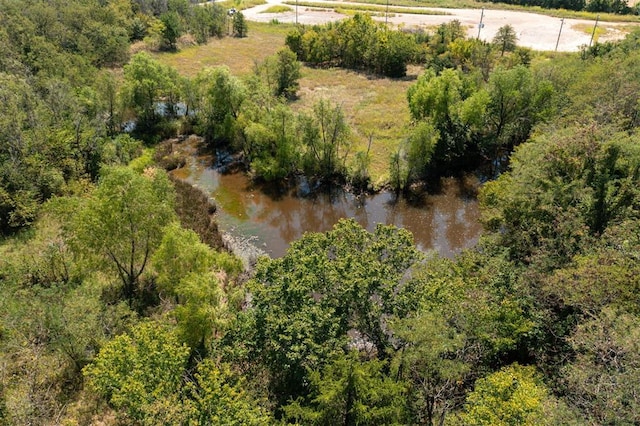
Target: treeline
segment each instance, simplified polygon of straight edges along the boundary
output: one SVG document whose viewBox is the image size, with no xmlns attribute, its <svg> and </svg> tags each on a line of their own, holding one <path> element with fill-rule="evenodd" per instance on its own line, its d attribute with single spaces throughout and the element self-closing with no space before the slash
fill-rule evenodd
<svg viewBox="0 0 640 426">
<path fill-rule="evenodd" d="M 2 52 L 0 59 L 0 196 L 0 231 L 4 233 L 32 223 L 36 216 L 39 204 L 50 197 L 70 191 L 75 182 L 84 177 L 97 178 L 100 163 L 119 163 L 129 161 L 141 147 L 126 136 L 117 137 L 110 132 L 103 118 L 103 113 L 107 108 L 112 79 L 108 71 L 99 71 L 98 66 L 120 64 L 128 60 L 129 39 L 126 10 L 121 10 L 116 2 L 105 5 L 90 1 L 52 2 L 35 2 L 1 1 L 0 6 L 0 44 Z"/>
<path fill-rule="evenodd" d="M 297 54 L 299 60 L 312 64 L 327 66 L 338 66 L 350 69 L 363 70 L 380 75 L 391 77 L 402 77 L 406 75 L 407 64 L 421 61 L 422 51 L 415 35 L 401 31 L 391 29 L 386 25 L 374 22 L 370 15 L 356 14 L 353 18 L 321 26 L 315 26 L 311 28 L 299 27 L 288 34 L 286 41 L 287 46 Z"/>
<path fill-rule="evenodd" d="M 618 14 L 640 14 L 640 9 L 637 4 L 635 6 L 624 0 L 503 0 L 497 1 L 490 0 L 496 3 L 514 4 L 524 6 L 536 6 L 544 8 L 563 9 L 579 11 L 600 12 Z"/>
</svg>

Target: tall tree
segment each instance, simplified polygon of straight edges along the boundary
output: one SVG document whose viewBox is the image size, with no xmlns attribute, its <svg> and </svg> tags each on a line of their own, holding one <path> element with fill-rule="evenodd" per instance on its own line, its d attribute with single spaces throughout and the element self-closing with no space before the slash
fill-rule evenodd
<svg viewBox="0 0 640 426">
<path fill-rule="evenodd" d="M 179 77 L 176 70 L 161 63 L 152 58 L 149 54 L 142 52 L 133 56 L 129 64 L 124 66 L 124 83 L 122 91 L 125 102 L 136 112 L 138 119 L 136 127 L 143 130 L 154 129 L 163 117 L 162 108 L 157 107 L 159 102 L 165 101 L 165 110 L 171 110 L 177 101 L 177 93 L 179 93 Z"/>
<path fill-rule="evenodd" d="M 116 273 L 122 285 L 124 296 L 132 306 L 138 288 L 139 279 L 148 265 L 152 254 L 161 242 L 163 228 L 176 218 L 173 209 L 173 189 L 165 173 L 155 169 L 148 169 L 143 176 L 126 167 L 104 168 L 98 187 L 89 199 L 83 203 L 70 225 L 71 239 L 75 252 L 80 255 L 87 253 L 94 254 Z"/>
<path fill-rule="evenodd" d="M 151 322 L 144 322 L 134 327 L 130 333 L 121 335 L 106 344 L 100 351 L 92 363 L 85 367 L 84 374 L 87 379 L 89 388 L 100 394 L 115 408 L 125 413 L 131 420 L 142 422 L 154 412 L 154 403 L 164 398 L 175 397 L 181 386 L 182 377 L 188 360 L 189 348 L 179 343 L 174 333 L 165 326 Z"/>
<path fill-rule="evenodd" d="M 348 355 L 340 357 L 320 371 L 314 371 L 310 376 L 310 383 L 312 390 L 307 402 L 299 400 L 285 407 L 287 417 L 303 424 L 316 425 L 335 425 L 350 426 L 362 424 L 401 424 L 406 421 L 403 383 L 394 380 L 383 373 L 385 363 L 377 360 L 360 361 L 358 351 L 351 351 Z"/>
<path fill-rule="evenodd" d="M 199 123 L 200 133 L 204 135 L 208 142 L 213 143 L 229 144 L 233 142 L 236 131 L 236 124 L 241 112 L 241 108 L 247 97 L 246 88 L 240 80 L 232 75 L 227 67 L 217 67 L 203 69 L 197 76 L 196 83 L 200 89 L 197 115 Z"/>
<path fill-rule="evenodd" d="M 308 369 L 319 369 L 336 354 L 342 352 L 342 346 L 349 341 L 348 332 L 355 333 L 372 354 L 384 359 L 391 344 L 385 327 L 389 316 L 403 316 L 415 306 L 414 287 L 410 284 L 400 284 L 401 277 L 421 256 L 413 244 L 411 236 L 407 231 L 390 226 L 379 225 L 373 233 L 369 233 L 352 220 L 342 220 L 330 231 L 324 234 L 308 234 L 293 244 L 284 258 L 259 262 L 255 278 L 250 286 L 254 309 L 252 313 L 255 323 L 255 354 L 273 374 L 272 386 L 279 400 L 283 402 L 304 394 Z"/>
<path fill-rule="evenodd" d="M 468 396 L 464 412 L 461 417 L 462 424 L 473 426 L 485 426 L 532 425 L 578 424 L 577 419 L 558 404 L 544 384 L 534 367 L 513 364 L 476 381 L 474 389 Z"/>
<path fill-rule="evenodd" d="M 504 56 L 505 51 L 512 51 L 516 48 L 518 39 L 516 33 L 514 29 L 511 25 L 506 25 L 499 28 L 496 34 L 493 39 L 493 44 L 497 45 L 501 51 L 501 56 Z"/>
<path fill-rule="evenodd" d="M 236 12 L 233 16 L 233 32 L 236 37 L 245 38 L 248 34 L 248 25 L 244 16 L 241 12 Z"/>
<path fill-rule="evenodd" d="M 330 101 L 322 99 L 315 104 L 312 117 L 302 117 L 301 121 L 302 129 L 302 141 L 305 147 L 303 166 L 307 174 L 328 178 L 344 173 L 344 163 L 349 146 L 349 129 L 340 105 L 332 105 Z"/>
<path fill-rule="evenodd" d="M 301 67 L 299 62 L 298 62 L 296 54 L 286 47 L 279 50 L 276 55 L 274 67 L 275 81 L 276 82 L 275 93 L 276 97 L 282 95 L 289 99 L 295 98 L 299 85 L 298 81 L 301 76 L 300 71 Z"/>
<path fill-rule="evenodd" d="M 177 41 L 182 34 L 183 30 L 180 16 L 175 11 L 169 11 L 161 15 L 160 19 L 164 26 L 162 31 L 163 43 L 164 47 L 168 50 L 175 50 Z"/>
</svg>

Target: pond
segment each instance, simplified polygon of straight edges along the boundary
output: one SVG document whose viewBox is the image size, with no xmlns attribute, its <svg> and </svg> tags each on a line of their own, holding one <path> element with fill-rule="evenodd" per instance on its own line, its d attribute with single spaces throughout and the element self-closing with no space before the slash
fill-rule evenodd
<svg viewBox="0 0 640 426">
<path fill-rule="evenodd" d="M 452 257 L 455 253 L 476 243 L 481 231 L 478 203 L 474 195 L 478 184 L 472 179 L 443 178 L 436 193 L 418 197 L 410 203 L 403 198 L 397 199 L 393 193 L 383 192 L 373 195 L 358 196 L 339 188 L 310 195 L 302 186 L 286 193 L 267 193 L 254 185 L 244 173 L 223 173 L 215 165 L 213 155 L 200 155 L 194 142 L 185 142 L 180 145 L 189 155 L 186 166 L 170 172 L 175 176 L 197 186 L 213 198 L 217 206 L 216 218 L 221 232 L 250 243 L 272 257 L 282 257 L 291 242 L 298 239 L 306 232 L 321 232 L 330 230 L 340 218 L 353 218 L 371 232 L 379 222 L 405 228 L 413 233 L 417 247 L 423 251 L 434 250 L 443 256 Z"/>
</svg>

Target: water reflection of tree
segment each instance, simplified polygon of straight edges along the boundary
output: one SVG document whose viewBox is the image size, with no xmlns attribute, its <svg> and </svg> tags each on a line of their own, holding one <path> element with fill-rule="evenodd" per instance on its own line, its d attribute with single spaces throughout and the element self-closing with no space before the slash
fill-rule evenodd
<svg viewBox="0 0 640 426">
<path fill-rule="evenodd" d="M 271 209 L 272 215 L 270 225 L 274 228 L 278 230 L 280 236 L 285 244 L 288 244 L 292 241 L 299 239 L 304 232 L 303 225 L 303 212 L 294 204 L 297 204 L 288 198 L 285 203 L 281 203 L 275 208 Z"/>
<path fill-rule="evenodd" d="M 304 225 L 306 229 L 316 229 L 323 232 L 331 229 L 338 220 L 349 216 L 346 207 L 346 194 L 342 192 L 333 191 L 326 194 L 318 194 L 308 206 L 308 214 L 305 218 L 306 220 Z"/>
<path fill-rule="evenodd" d="M 439 251 L 442 255 L 449 256 L 467 246 L 476 239 L 480 228 L 477 208 L 475 201 L 470 201 L 460 186 L 465 184 L 460 179 L 443 179 L 436 194 L 417 194 L 408 199 L 402 198 L 395 200 L 391 200 L 385 204 L 386 218 L 386 223 L 406 228 L 412 232 L 417 243 L 422 243 L 423 248 L 433 248 Z"/>
</svg>

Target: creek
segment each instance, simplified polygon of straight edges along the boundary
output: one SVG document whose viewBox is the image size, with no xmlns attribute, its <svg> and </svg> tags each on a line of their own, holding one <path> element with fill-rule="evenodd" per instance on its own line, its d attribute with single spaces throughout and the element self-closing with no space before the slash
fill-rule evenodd
<svg viewBox="0 0 640 426">
<path fill-rule="evenodd" d="M 478 204 L 475 194 L 478 184 L 475 178 L 460 179 L 446 178 L 441 180 L 437 193 L 429 193 L 416 197 L 410 202 L 389 192 L 358 196 L 338 187 L 328 191 L 312 191 L 304 184 L 284 193 L 280 191 L 266 191 L 254 185 L 246 175 L 240 172 L 224 173 L 220 163 L 216 164 L 212 155 L 203 155 L 197 151 L 197 145 L 191 142 L 182 142 L 179 149 L 188 155 L 186 166 L 170 172 L 176 177 L 195 185 L 212 197 L 217 207 L 216 217 L 220 230 L 234 239 L 253 246 L 272 257 L 282 257 L 291 242 L 298 239 L 306 232 L 321 232 L 330 230 L 340 218 L 353 218 L 371 232 L 379 222 L 405 228 L 413 233 L 417 247 L 423 251 L 434 250 L 443 256 L 450 257 L 461 250 L 475 244 L 481 232 Z"/>
</svg>

